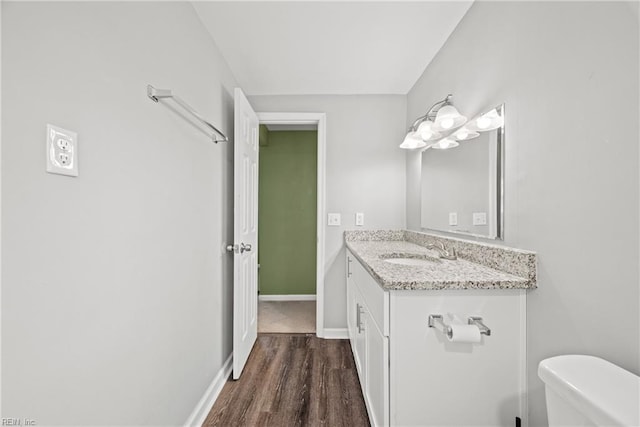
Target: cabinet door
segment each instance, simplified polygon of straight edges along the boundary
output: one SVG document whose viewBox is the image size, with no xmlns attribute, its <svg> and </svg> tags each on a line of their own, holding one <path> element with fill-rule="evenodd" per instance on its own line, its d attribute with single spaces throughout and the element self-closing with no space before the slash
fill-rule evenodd
<svg viewBox="0 0 640 427">
<path fill-rule="evenodd" d="M 356 324 L 356 312 L 355 289 L 355 285 L 352 276 L 351 268 L 352 268 L 353 257 L 348 250 L 347 252 L 346 259 L 346 279 L 347 287 L 346 285 L 347 293 L 347 324 L 349 337 L 352 348 L 355 346 Z"/>
<path fill-rule="evenodd" d="M 364 317 L 365 351 L 366 356 L 365 377 L 365 397 L 369 411 L 370 421 L 373 426 L 389 426 L 389 346 L 388 342 L 389 338 L 385 336 L 371 317 L 367 313 Z"/>
<path fill-rule="evenodd" d="M 390 379 L 392 424 L 400 426 L 424 426 L 439 427 L 444 425 L 471 426 L 513 426 L 516 417 L 520 417 L 526 426 L 526 373 L 523 362 L 526 356 L 526 309 L 525 290 L 503 289 L 458 290 L 393 292 L 391 296 L 391 309 L 390 356 L 392 361 Z M 449 324 L 448 312 L 456 315 L 465 322 L 468 316 L 480 316 L 491 331 L 491 336 L 482 335 L 480 343 L 451 342 L 439 330 L 428 326 L 428 314 L 442 314 Z"/>
<path fill-rule="evenodd" d="M 351 346 L 362 390 L 371 424 L 375 426 L 389 426 L 389 339 L 383 331 L 384 311 L 379 307 L 388 307 L 388 295 L 381 291 L 377 293 L 369 287 L 369 280 L 377 287 L 374 281 L 364 270 L 349 251 L 347 251 L 347 321 Z M 376 308 L 371 312 L 369 302 Z M 370 291 L 364 294 L 363 288 Z"/>
<path fill-rule="evenodd" d="M 346 263 L 347 271 L 347 316 L 348 330 L 351 347 L 356 367 L 363 392 L 364 394 L 364 388 L 366 379 L 365 371 L 366 357 L 365 348 L 364 321 L 363 317 L 364 309 L 363 300 L 355 281 L 352 272 L 354 260 L 353 256 L 347 251 Z"/>
</svg>

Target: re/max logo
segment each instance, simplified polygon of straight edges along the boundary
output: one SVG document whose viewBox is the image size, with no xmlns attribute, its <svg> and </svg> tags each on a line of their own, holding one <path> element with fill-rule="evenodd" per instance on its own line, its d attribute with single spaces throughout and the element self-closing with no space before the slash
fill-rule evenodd
<svg viewBox="0 0 640 427">
<path fill-rule="evenodd" d="M 36 424 L 35 420 L 30 419 L 26 418 L 23 419 L 19 418 L 2 418 L 0 421 L 0 425 L 3 426 L 35 426 Z"/>
</svg>

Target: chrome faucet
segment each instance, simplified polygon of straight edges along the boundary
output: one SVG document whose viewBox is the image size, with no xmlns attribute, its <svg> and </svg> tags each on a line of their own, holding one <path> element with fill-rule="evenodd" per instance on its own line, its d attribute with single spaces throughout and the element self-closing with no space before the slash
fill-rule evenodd
<svg viewBox="0 0 640 427">
<path fill-rule="evenodd" d="M 447 250 L 443 242 L 438 240 L 437 244 L 431 244 L 427 245 L 426 249 L 435 249 L 439 253 L 439 257 L 444 259 L 451 260 L 457 260 L 457 254 L 455 248 L 451 248 L 451 250 Z"/>
</svg>

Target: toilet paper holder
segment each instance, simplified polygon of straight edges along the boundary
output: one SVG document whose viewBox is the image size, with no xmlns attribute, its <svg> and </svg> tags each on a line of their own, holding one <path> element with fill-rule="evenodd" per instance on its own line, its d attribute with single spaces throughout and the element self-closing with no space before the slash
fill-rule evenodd
<svg viewBox="0 0 640 427">
<path fill-rule="evenodd" d="M 428 326 L 431 328 L 436 328 L 450 339 L 452 336 L 452 330 L 451 326 L 445 323 L 442 315 L 438 314 L 431 314 L 428 318 Z M 489 336 L 491 335 L 491 329 L 486 326 L 483 322 L 483 318 L 478 316 L 469 316 L 467 320 L 469 325 L 475 325 L 479 329 L 481 334 Z"/>
</svg>

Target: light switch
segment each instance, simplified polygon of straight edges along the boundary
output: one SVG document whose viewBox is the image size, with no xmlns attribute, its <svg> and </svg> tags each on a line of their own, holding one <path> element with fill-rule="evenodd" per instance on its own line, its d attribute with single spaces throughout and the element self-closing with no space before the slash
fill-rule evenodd
<svg viewBox="0 0 640 427">
<path fill-rule="evenodd" d="M 474 212 L 473 215 L 473 225 L 486 225 L 487 223 L 487 219 L 486 212 Z"/>
<path fill-rule="evenodd" d="M 456 226 L 458 225 L 457 212 L 450 212 L 449 215 L 449 225 L 452 226 Z"/>
<path fill-rule="evenodd" d="M 331 226 L 340 226 L 341 224 L 341 217 L 340 213 L 328 213 L 328 225 Z"/>
<path fill-rule="evenodd" d="M 363 226 L 364 224 L 364 213 L 360 212 L 359 212 L 355 214 L 355 225 L 358 226 Z"/>
</svg>

